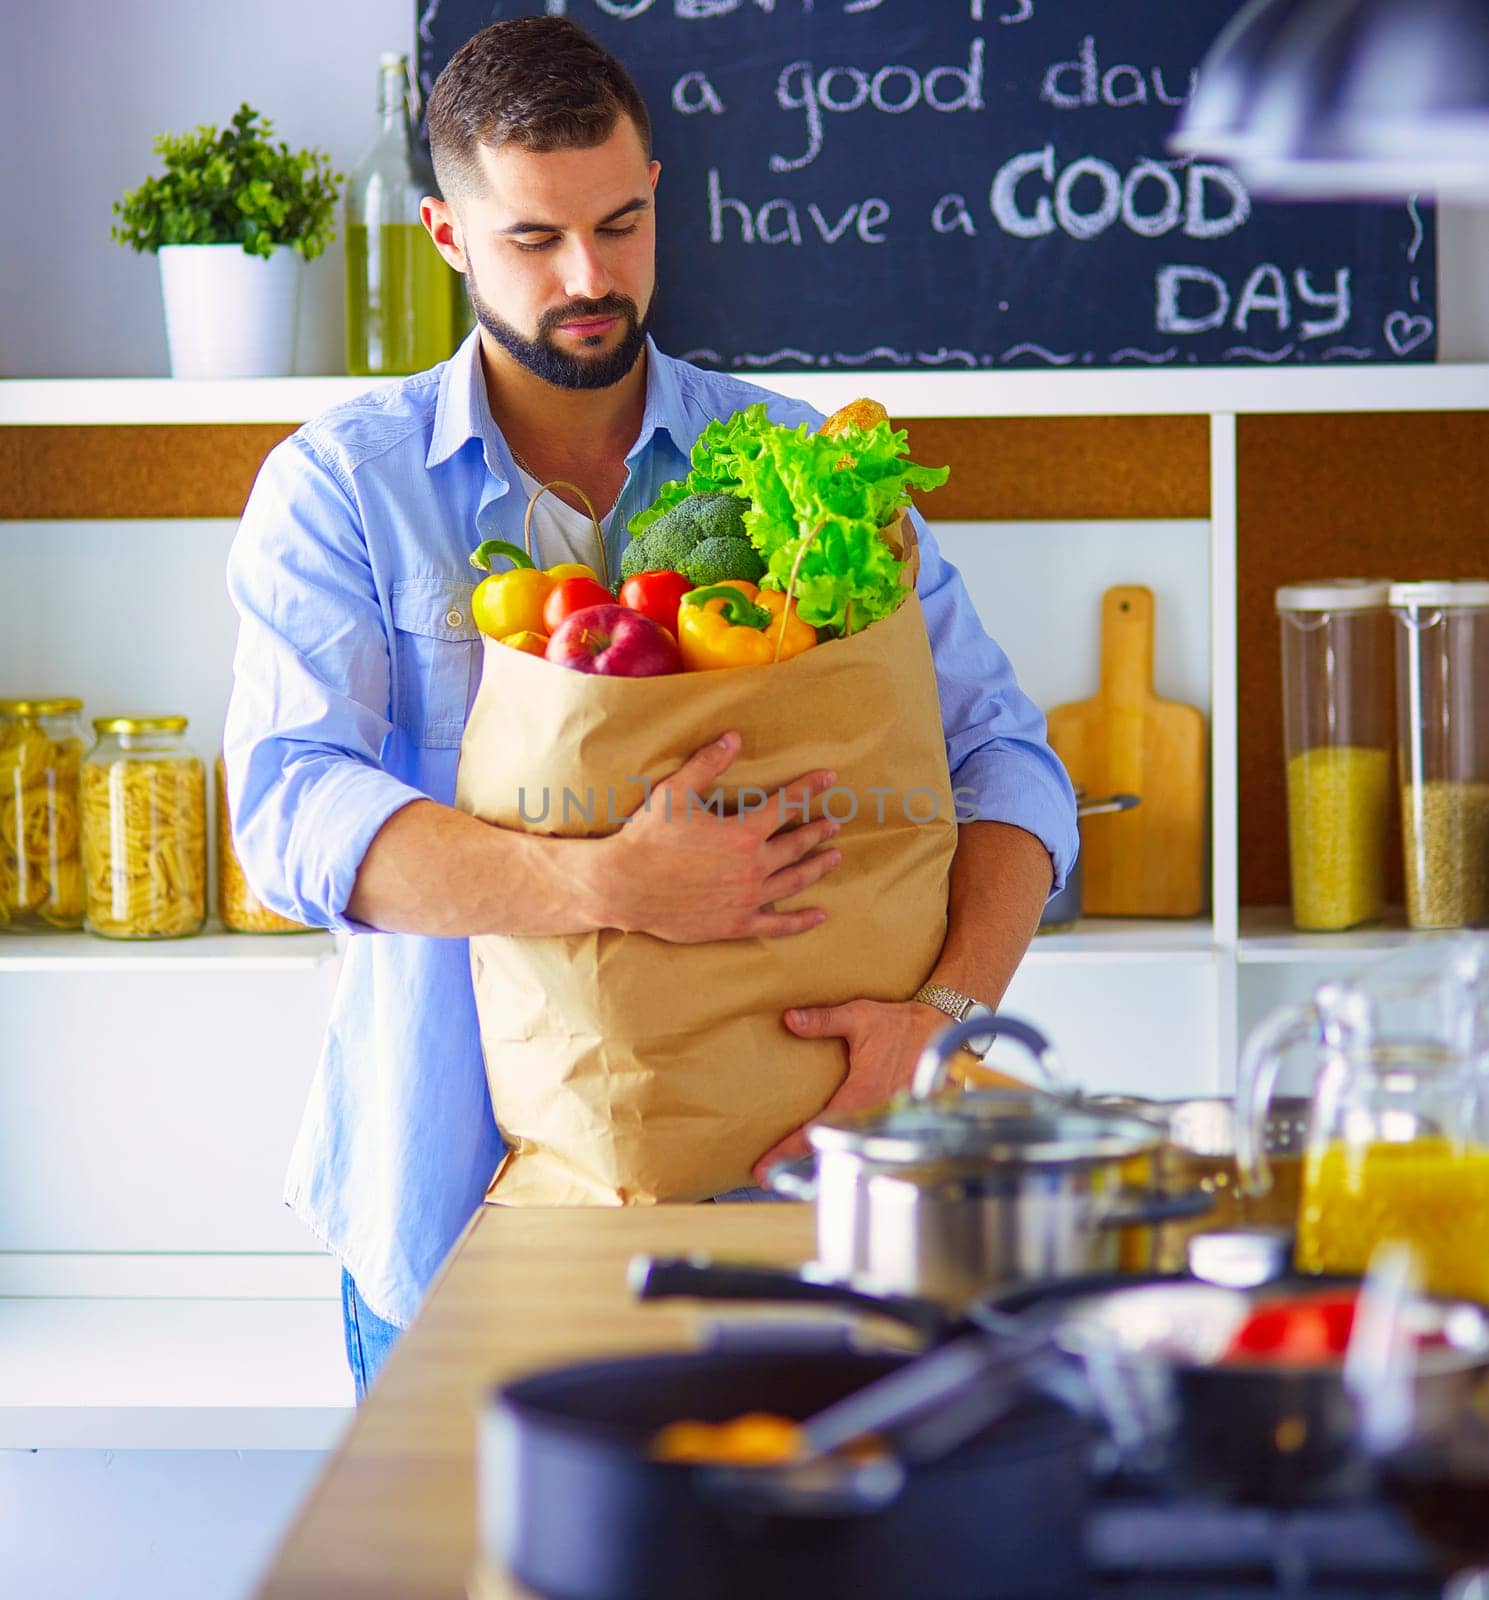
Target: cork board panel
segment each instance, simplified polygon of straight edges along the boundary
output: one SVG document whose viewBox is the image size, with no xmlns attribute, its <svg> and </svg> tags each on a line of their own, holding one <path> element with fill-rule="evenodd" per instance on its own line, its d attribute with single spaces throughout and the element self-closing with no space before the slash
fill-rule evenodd
<svg viewBox="0 0 1489 1600">
<path fill-rule="evenodd" d="M 261 463 L 271 448 L 296 430 L 297 423 L 274 424 L 188 425 L 14 426 L 0 428 L 0 520 L 174 518 L 235 518 L 240 515 Z"/>
<path fill-rule="evenodd" d="M 1209 516 L 1209 458 L 1208 417 L 1151 417 L 997 418 L 918 418 L 894 423 L 908 429 L 910 458 L 925 465 L 951 467 L 949 482 L 917 503 L 927 518 L 940 521 L 1201 518 Z"/>
<path fill-rule="evenodd" d="M 913 459 L 953 469 L 946 487 L 925 498 L 926 515 L 942 521 L 1202 517 L 1209 515 L 1208 421 L 1202 417 L 917 419 L 908 424 Z M 0 429 L 0 520 L 238 517 L 265 454 L 297 426 L 288 424 L 13 427 Z"/>
<path fill-rule="evenodd" d="M 1282 583 L 1326 577 L 1454 578 L 1489 575 L 1489 412 L 1239 417 L 1238 639 L 1240 900 L 1247 905 L 1287 905 L 1289 895 L 1281 708 L 1281 659 L 1273 592 Z M 1397 824 L 1393 818 L 1388 883 L 1391 904 L 1402 902 L 1402 879 Z"/>
</svg>

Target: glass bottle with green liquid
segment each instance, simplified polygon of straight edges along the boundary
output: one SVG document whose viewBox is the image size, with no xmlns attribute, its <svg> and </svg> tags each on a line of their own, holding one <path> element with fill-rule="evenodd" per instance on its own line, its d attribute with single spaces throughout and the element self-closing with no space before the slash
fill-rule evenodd
<svg viewBox="0 0 1489 1600">
<path fill-rule="evenodd" d="M 457 343 L 455 275 L 436 249 L 418 216 L 421 198 L 438 192 L 433 170 L 415 142 L 410 112 L 411 90 L 407 55 L 386 52 L 379 58 L 380 135 L 348 180 L 346 208 L 346 309 L 347 369 L 350 374 L 371 376 L 416 373 L 450 357 Z"/>
</svg>

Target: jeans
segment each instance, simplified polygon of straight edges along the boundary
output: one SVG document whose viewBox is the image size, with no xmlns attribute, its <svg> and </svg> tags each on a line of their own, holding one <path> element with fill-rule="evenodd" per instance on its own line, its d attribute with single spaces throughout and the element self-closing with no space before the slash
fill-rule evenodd
<svg viewBox="0 0 1489 1600">
<path fill-rule="evenodd" d="M 713 1203 L 746 1203 L 777 1202 L 789 1198 L 760 1187 L 746 1186 L 729 1191 L 713 1197 Z"/>
<path fill-rule="evenodd" d="M 354 1379 L 356 1403 L 359 1407 L 402 1330 L 378 1317 L 361 1298 L 349 1273 L 343 1268 L 341 1285 L 346 1355 Z"/>
</svg>

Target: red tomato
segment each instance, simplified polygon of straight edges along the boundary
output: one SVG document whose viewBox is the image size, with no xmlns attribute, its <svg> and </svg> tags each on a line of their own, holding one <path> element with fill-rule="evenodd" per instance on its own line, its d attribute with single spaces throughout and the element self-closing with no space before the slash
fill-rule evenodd
<svg viewBox="0 0 1489 1600">
<path fill-rule="evenodd" d="M 653 570 L 634 575 L 622 585 L 619 595 L 620 603 L 649 617 L 676 635 L 680 602 L 683 595 L 696 586 L 683 574 L 668 570 Z"/>
<path fill-rule="evenodd" d="M 1296 1365 L 1317 1365 L 1339 1360 L 1347 1347 L 1355 1309 L 1355 1296 L 1319 1296 L 1258 1305 L 1235 1337 L 1225 1357 L 1226 1362 L 1273 1361 Z"/>
<path fill-rule="evenodd" d="M 542 615 L 546 633 L 551 636 L 565 619 L 575 612 L 595 605 L 615 605 L 615 597 L 597 580 L 581 577 L 569 577 L 554 584 L 544 603 Z"/>
</svg>

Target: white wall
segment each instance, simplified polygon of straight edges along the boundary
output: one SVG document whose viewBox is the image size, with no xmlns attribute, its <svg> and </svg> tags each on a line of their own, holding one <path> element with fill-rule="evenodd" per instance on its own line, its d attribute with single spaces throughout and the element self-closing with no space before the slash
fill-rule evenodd
<svg viewBox="0 0 1489 1600">
<path fill-rule="evenodd" d="M 0 259 L 5 265 L 5 294 L 0 297 L 0 376 L 164 375 L 167 365 L 156 262 L 109 241 L 112 203 L 155 169 L 150 142 L 157 133 L 225 122 L 244 98 L 266 114 L 292 146 L 318 145 L 344 173 L 358 160 L 373 135 L 377 55 L 384 49 L 414 49 L 414 0 L 90 0 L 8 0 L 0 9 L 0 59 L 10 70 L 0 104 Z M 1489 359 L 1489 282 L 1480 264 L 1489 256 L 1489 212 L 1444 213 L 1440 225 L 1440 336 L 1444 360 Z M 342 372 L 342 254 L 339 240 L 306 271 L 297 371 L 308 374 Z"/>
</svg>

